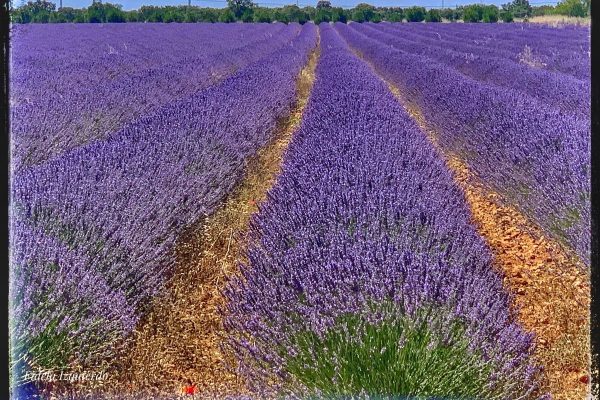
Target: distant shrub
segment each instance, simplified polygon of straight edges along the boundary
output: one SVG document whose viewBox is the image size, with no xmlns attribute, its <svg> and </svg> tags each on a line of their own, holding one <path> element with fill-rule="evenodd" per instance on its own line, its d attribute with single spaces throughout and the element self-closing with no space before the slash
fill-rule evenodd
<svg viewBox="0 0 600 400">
<path fill-rule="evenodd" d="M 440 11 L 436 9 L 430 9 L 427 13 L 425 17 L 425 21 L 428 22 L 440 22 L 442 21 L 442 17 Z"/>
<path fill-rule="evenodd" d="M 318 9 L 315 15 L 314 19 L 314 23 L 318 25 L 319 24 L 323 22 L 330 22 L 331 20 L 331 14 L 328 9 L 320 8 L 322 9 Z"/>
<path fill-rule="evenodd" d="M 261 8 L 257 8 L 254 10 L 253 17 L 253 21 L 259 23 L 268 23 L 272 22 L 271 14 L 268 9 Z"/>
<path fill-rule="evenodd" d="M 511 12 L 509 11 L 503 11 L 500 13 L 500 17 L 504 23 L 510 23 L 514 21 L 514 18 Z"/>
<path fill-rule="evenodd" d="M 396 22 L 402 22 L 404 18 L 404 11 L 402 8 L 398 7 L 382 7 L 378 9 L 381 13 L 383 21 Z"/>
<path fill-rule="evenodd" d="M 525 19 L 529 18 L 532 14 L 532 8 L 528 0 L 513 0 L 512 2 L 502 5 L 502 9 L 505 11 L 509 11 L 515 18 L 520 18 Z"/>
<path fill-rule="evenodd" d="M 331 21 L 335 22 L 339 22 L 346 23 L 348 19 L 348 15 L 346 11 L 340 7 L 333 7 L 331 10 Z"/>
<path fill-rule="evenodd" d="M 494 23 L 498 22 L 499 16 L 499 11 L 497 7 L 493 5 L 490 5 L 483 8 L 482 17 L 483 22 L 488 23 Z"/>
<path fill-rule="evenodd" d="M 564 0 L 556 5 L 554 12 L 557 14 L 570 16 L 573 17 L 584 17 L 588 15 L 589 3 L 585 3 L 581 0 Z"/>
<path fill-rule="evenodd" d="M 536 6 L 532 7 L 532 17 L 541 16 L 556 14 L 555 9 L 555 7 L 550 5 L 542 5 L 540 6 Z"/>
<path fill-rule="evenodd" d="M 460 19 L 459 13 L 458 10 L 447 8 L 440 10 L 440 14 L 442 18 L 447 20 L 450 21 L 455 21 L 459 19 Z"/>
<path fill-rule="evenodd" d="M 241 21 L 246 22 L 253 22 L 253 9 L 246 9 L 241 16 Z"/>
<path fill-rule="evenodd" d="M 479 22 L 482 20 L 483 16 L 483 8 L 485 8 L 481 5 L 475 4 L 473 5 L 469 5 L 464 8 L 463 19 L 464 22 Z"/>
<path fill-rule="evenodd" d="M 405 11 L 405 15 L 408 22 L 421 22 L 424 20 L 427 13 L 426 9 L 423 7 L 418 7 L 414 6 L 416 7 L 411 7 L 406 9 Z"/>
</svg>

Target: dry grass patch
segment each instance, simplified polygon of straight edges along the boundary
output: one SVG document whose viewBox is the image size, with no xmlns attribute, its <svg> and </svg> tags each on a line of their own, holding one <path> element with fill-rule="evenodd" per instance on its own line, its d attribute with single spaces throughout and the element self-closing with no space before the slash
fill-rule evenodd
<svg viewBox="0 0 600 400">
<path fill-rule="evenodd" d="M 591 17 L 573 17 L 561 15 L 545 15 L 543 16 L 538 16 L 530 18 L 528 22 L 533 23 L 545 24 L 550 26 L 559 28 L 568 25 L 587 26 L 591 25 Z"/>
</svg>

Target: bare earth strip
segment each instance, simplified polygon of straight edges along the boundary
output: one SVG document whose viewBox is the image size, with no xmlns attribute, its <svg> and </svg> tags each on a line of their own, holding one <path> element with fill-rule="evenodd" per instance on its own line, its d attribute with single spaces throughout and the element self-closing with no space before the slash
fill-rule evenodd
<svg viewBox="0 0 600 400">
<path fill-rule="evenodd" d="M 483 188 L 464 163 L 455 155 L 443 150 L 437 143 L 437 133 L 425 119 L 418 106 L 410 102 L 398 87 L 386 82 L 393 93 L 434 145 L 453 173 L 456 181 L 463 190 L 471 210 L 473 223 L 492 250 L 497 268 L 504 277 L 504 286 L 516 295 L 514 307 L 523 326 L 536 335 L 536 348 L 534 354 L 537 361 L 545 370 L 543 391 L 551 393 L 553 398 L 566 400 L 585 399 L 589 389 L 587 382 L 589 378 L 589 330 L 590 278 L 586 267 L 566 254 L 560 246 L 544 234 L 513 207 L 503 204 L 499 195 Z"/>
<path fill-rule="evenodd" d="M 211 398 L 244 392 L 244 384 L 232 371 L 232 357 L 222 352 L 220 345 L 224 336 L 221 319 L 218 309 L 224 302 L 221 292 L 229 276 L 237 271 L 239 263 L 243 262 L 247 231 L 251 215 L 258 211 L 257 205 L 266 199 L 266 194 L 276 180 L 284 153 L 294 132 L 298 128 L 314 79 L 314 73 L 319 53 L 318 46 L 311 54 L 307 64 L 301 72 L 297 82 L 297 101 L 290 116 L 280 121 L 275 138 L 250 161 L 245 178 L 220 209 L 198 226 L 186 234 L 176 248 L 177 272 L 170 283 L 168 292 L 156 301 L 156 305 L 133 336 L 133 345 L 128 348 L 125 359 L 119 361 L 120 369 L 118 376 L 112 377 L 117 396 L 123 397 L 124 392 L 136 394 L 155 392 L 151 397 L 182 394 L 183 388 L 189 383 L 196 386 L 196 392 L 203 398 Z"/>
</svg>

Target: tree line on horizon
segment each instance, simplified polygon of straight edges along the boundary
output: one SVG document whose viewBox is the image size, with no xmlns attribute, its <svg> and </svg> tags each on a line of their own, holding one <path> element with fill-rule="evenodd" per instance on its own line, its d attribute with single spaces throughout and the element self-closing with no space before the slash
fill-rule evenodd
<svg viewBox="0 0 600 400">
<path fill-rule="evenodd" d="M 555 6 L 531 6 L 528 0 L 516 0 L 498 7 L 494 5 L 474 4 L 453 8 L 428 9 L 418 6 L 404 8 L 398 7 L 376 7 L 362 2 L 350 10 L 333 6 L 329 0 L 319 0 L 316 7 L 308 6 L 301 8 L 293 4 L 276 8 L 260 7 L 251 0 L 227 0 L 227 7 L 221 9 L 192 6 L 143 6 L 137 10 L 125 11 L 120 4 L 104 3 L 96 0 L 87 8 L 60 7 L 48 0 L 31 0 L 11 10 L 11 22 L 16 23 L 79 23 L 170 22 L 251 22 L 268 23 L 277 21 L 285 23 L 296 22 L 303 24 L 311 20 L 315 23 L 328 22 L 385 22 L 439 22 L 443 21 L 486 22 L 513 22 L 515 18 L 526 20 L 531 17 L 546 15 L 564 15 L 578 17 L 589 17 L 591 0 L 563 0 Z"/>
</svg>

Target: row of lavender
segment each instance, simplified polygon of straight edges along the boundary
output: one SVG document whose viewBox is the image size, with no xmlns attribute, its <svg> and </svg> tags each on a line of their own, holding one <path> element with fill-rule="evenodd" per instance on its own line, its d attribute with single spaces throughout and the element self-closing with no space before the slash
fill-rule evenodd
<svg viewBox="0 0 600 400">
<path fill-rule="evenodd" d="M 406 32 L 417 34 L 423 39 L 433 39 L 437 45 L 446 48 L 462 47 L 467 51 L 482 53 L 515 61 L 521 61 L 525 55 L 524 51 L 529 50 L 537 67 L 550 71 L 570 75 L 585 81 L 590 80 L 590 33 L 589 28 L 579 27 L 567 27 L 563 29 L 558 29 L 547 27 L 540 27 L 530 24 L 519 24 L 484 26 L 473 24 L 445 24 L 440 26 L 428 24 L 420 25 L 385 24 L 393 27 L 402 33 Z"/>
<path fill-rule="evenodd" d="M 580 80 L 570 75 L 532 68 L 524 63 L 505 58 L 483 54 L 476 49 L 466 49 L 457 40 L 452 48 L 440 47 L 435 39 L 425 38 L 418 34 L 419 28 L 411 30 L 406 29 L 400 30 L 393 26 L 378 24 L 351 24 L 352 28 L 374 39 L 403 51 L 429 58 L 455 69 L 461 73 L 481 82 L 520 92 L 527 96 L 532 96 L 550 106 L 554 106 L 566 113 L 580 113 L 589 117 L 590 103 L 590 82 Z"/>
<path fill-rule="evenodd" d="M 106 25 L 98 24 L 73 27 L 69 25 L 58 24 L 45 27 L 33 25 L 15 25 L 12 30 L 12 78 L 19 83 L 12 87 L 11 96 L 21 97 L 25 94 L 43 94 L 43 90 L 52 89 L 67 93 L 70 87 L 59 84 L 64 81 L 68 83 L 76 79 L 79 84 L 91 85 L 115 75 L 175 62 L 192 54 L 212 54 L 225 49 L 219 44 L 223 40 L 229 42 L 237 37 L 240 48 L 258 35 L 278 30 L 277 26 L 264 24 L 253 28 L 241 26 L 237 26 L 233 29 L 225 24 L 166 25 L 160 24 L 145 25 L 137 24 Z M 93 69 L 94 74 L 87 73 Z M 214 31 L 219 35 L 211 35 Z"/>
<path fill-rule="evenodd" d="M 19 73 L 11 80 L 13 91 L 11 113 L 13 140 L 13 164 L 15 169 L 38 164 L 78 146 L 104 138 L 127 123 L 175 99 L 188 96 L 218 82 L 238 69 L 255 61 L 280 48 L 299 33 L 299 24 L 262 24 L 250 32 L 245 28 L 224 24 L 215 26 L 210 30 L 202 25 L 195 29 L 157 29 L 147 37 L 136 27 L 125 29 L 118 27 L 101 29 L 101 33 L 112 28 L 118 32 L 107 35 L 97 35 L 99 28 L 76 26 L 54 32 L 53 41 L 67 41 L 70 36 L 82 33 L 88 40 L 80 41 L 84 54 L 73 54 L 79 48 L 67 49 L 54 62 L 52 68 L 46 69 L 47 60 L 57 52 L 56 46 L 41 46 L 47 51 L 39 51 L 35 41 L 39 39 L 36 31 L 17 34 L 15 50 L 15 67 Z M 190 43 L 176 40 L 186 33 L 194 40 Z M 204 39 L 208 37 L 220 37 L 219 42 Z M 171 51 L 154 50 L 162 45 Z M 154 39 L 157 44 L 149 46 L 148 41 Z"/>
<path fill-rule="evenodd" d="M 173 266 L 172 249 L 178 236 L 186 226 L 211 213 L 241 178 L 247 159 L 269 140 L 278 120 L 288 112 L 295 98 L 295 80 L 316 41 L 316 28 L 309 24 L 304 26 L 298 36 L 278 50 L 247 66 L 217 85 L 169 104 L 129 124 L 106 140 L 98 141 L 72 150 L 43 164 L 24 169 L 13 176 L 11 230 L 11 312 L 13 348 L 20 368 L 36 365 L 48 368 L 64 366 L 68 362 L 90 363 L 110 353 L 110 345 L 131 331 L 154 295 L 160 291 Z"/>
<path fill-rule="evenodd" d="M 492 269 L 490 252 L 469 221 L 470 215 L 463 195 L 431 144 L 367 64 L 356 58 L 330 24 L 320 25 L 322 54 L 316 72 L 316 80 L 301 126 L 289 146 L 279 178 L 252 224 L 252 242 L 249 249 L 249 264 L 242 269 L 242 276 L 232 281 L 225 292 L 228 299 L 226 326 L 232 335 L 231 344 L 239 356 L 241 368 L 257 391 L 273 390 L 298 396 L 401 395 L 432 395 L 461 398 L 536 398 L 536 368 L 529 362 L 533 339 L 521 329 L 510 312 L 510 297 L 503 290 L 501 277 Z"/>
<path fill-rule="evenodd" d="M 589 263 L 590 241 L 589 225 L 590 215 L 590 137 L 589 114 L 584 110 L 568 113 L 521 92 L 475 80 L 448 66 L 423 55 L 411 53 L 376 40 L 378 36 L 364 30 L 367 35 L 339 23 L 336 28 L 349 41 L 350 45 L 370 61 L 385 78 L 401 88 L 409 99 L 419 105 L 424 115 L 437 129 L 441 145 L 449 151 L 458 153 L 483 183 L 488 185 L 503 196 L 505 200 L 516 206 L 550 235 L 574 250 L 585 263 Z"/>
</svg>

